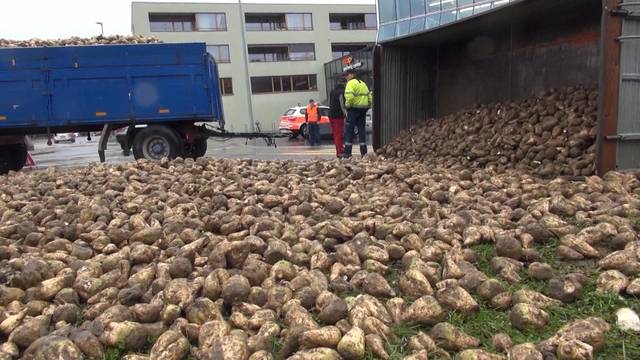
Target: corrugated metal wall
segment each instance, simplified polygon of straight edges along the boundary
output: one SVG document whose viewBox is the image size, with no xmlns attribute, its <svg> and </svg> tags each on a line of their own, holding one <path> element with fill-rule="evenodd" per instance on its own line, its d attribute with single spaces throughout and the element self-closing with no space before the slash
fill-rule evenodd
<svg viewBox="0 0 640 360">
<path fill-rule="evenodd" d="M 629 11 L 631 16 L 623 18 L 622 36 L 620 37 L 621 49 L 620 67 L 619 114 L 617 130 L 618 136 L 616 167 L 620 169 L 640 169 L 640 122 L 638 118 L 640 110 L 640 21 L 636 16 L 640 16 L 640 4 L 635 1 L 623 1 L 622 9 Z"/>
<path fill-rule="evenodd" d="M 401 131 L 410 127 L 419 121 L 432 117 L 435 113 L 433 102 L 433 85 L 435 81 L 435 69 L 433 65 L 434 55 L 424 49 L 415 49 L 390 47 L 381 49 L 378 62 L 379 80 L 376 84 L 376 91 L 377 103 L 381 105 L 374 109 L 379 120 L 374 127 L 374 147 L 378 147 L 388 143 Z"/>
</svg>

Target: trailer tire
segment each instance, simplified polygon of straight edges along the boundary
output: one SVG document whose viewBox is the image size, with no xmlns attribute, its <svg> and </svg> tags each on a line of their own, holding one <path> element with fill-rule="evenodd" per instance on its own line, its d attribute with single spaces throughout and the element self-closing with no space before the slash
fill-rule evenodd
<svg viewBox="0 0 640 360">
<path fill-rule="evenodd" d="M 207 138 L 197 138 L 194 142 L 194 143 L 190 148 L 190 149 L 186 151 L 186 156 L 184 157 L 196 159 L 197 158 L 202 157 L 206 154 L 207 148 Z"/>
<path fill-rule="evenodd" d="M 207 138 L 197 138 L 193 143 L 193 145 L 189 145 L 185 146 L 184 153 L 184 158 L 196 159 L 205 155 L 207 151 Z"/>
<path fill-rule="evenodd" d="M 15 144 L 11 145 L 6 145 L 0 146 L 0 174 L 5 174 L 12 170 L 13 171 L 18 171 L 24 167 L 27 161 L 27 146 L 24 144 Z"/>
<path fill-rule="evenodd" d="M 136 159 L 160 160 L 163 158 L 173 159 L 182 155 L 184 147 L 183 143 L 178 133 L 169 127 L 160 125 L 153 125 L 140 130 L 135 136 L 133 143 L 133 152 L 135 160 Z"/>
</svg>

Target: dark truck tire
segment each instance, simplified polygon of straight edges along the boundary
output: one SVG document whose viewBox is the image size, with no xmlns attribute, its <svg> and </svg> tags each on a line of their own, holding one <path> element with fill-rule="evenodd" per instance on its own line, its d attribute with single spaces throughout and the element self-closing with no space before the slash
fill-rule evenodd
<svg viewBox="0 0 640 360">
<path fill-rule="evenodd" d="M 207 148 L 207 138 L 197 138 L 194 142 L 194 143 L 189 149 L 185 151 L 185 157 L 196 159 L 197 158 L 202 157 L 206 154 Z"/>
<path fill-rule="evenodd" d="M 5 174 L 12 170 L 14 171 L 18 171 L 24 167 L 26 163 L 27 159 L 27 148 L 25 144 L 14 144 L 10 145 L 0 145 L 0 174 Z"/>
<path fill-rule="evenodd" d="M 171 159 L 182 156 L 184 147 L 183 142 L 178 133 L 169 127 L 161 125 L 152 125 L 140 130 L 136 135 L 133 142 L 133 152 L 135 159 L 160 160 L 165 157 Z"/>
</svg>

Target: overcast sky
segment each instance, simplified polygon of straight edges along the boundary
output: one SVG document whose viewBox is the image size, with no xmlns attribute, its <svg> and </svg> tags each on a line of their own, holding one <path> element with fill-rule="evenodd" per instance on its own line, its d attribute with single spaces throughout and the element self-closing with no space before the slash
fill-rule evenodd
<svg viewBox="0 0 640 360">
<path fill-rule="evenodd" d="M 73 36 L 89 37 L 99 34 L 100 29 L 96 22 L 100 21 L 104 23 L 105 34 L 131 34 L 131 0 L 0 0 L 0 38 L 13 39 L 48 38 L 46 39 L 65 38 Z M 241 0 L 245 3 L 320 3 L 325 4 L 338 3 L 373 4 L 376 0 Z M 206 1 L 194 0 L 187 1 L 181 0 L 161 0 L 149 2 L 219 3 L 229 3 L 235 1 L 225 0 L 210 0 Z"/>
</svg>

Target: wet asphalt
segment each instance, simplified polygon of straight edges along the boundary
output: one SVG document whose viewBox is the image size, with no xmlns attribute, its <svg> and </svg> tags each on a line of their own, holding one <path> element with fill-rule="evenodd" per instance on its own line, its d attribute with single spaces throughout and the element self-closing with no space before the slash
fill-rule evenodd
<svg viewBox="0 0 640 360">
<path fill-rule="evenodd" d="M 278 138 L 275 146 L 267 146 L 262 139 L 247 140 L 243 139 L 226 139 L 211 138 L 208 142 L 207 157 L 267 160 L 285 160 L 304 161 L 335 158 L 335 147 L 331 139 L 323 139 L 320 146 L 310 147 L 301 139 Z M 34 140 L 34 150 L 30 152 L 36 164 L 32 169 L 45 169 L 49 167 L 68 168 L 84 166 L 99 162 L 98 151 L 98 137 L 93 137 L 90 141 L 85 137 L 79 137 L 74 144 L 57 144 L 47 145 L 46 140 Z M 131 162 L 135 161 L 133 155 L 125 156 L 115 138 L 109 142 L 105 154 L 107 163 L 114 164 Z"/>
</svg>

